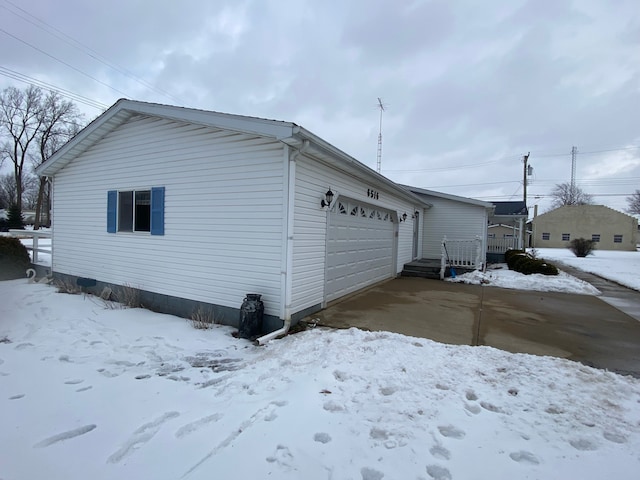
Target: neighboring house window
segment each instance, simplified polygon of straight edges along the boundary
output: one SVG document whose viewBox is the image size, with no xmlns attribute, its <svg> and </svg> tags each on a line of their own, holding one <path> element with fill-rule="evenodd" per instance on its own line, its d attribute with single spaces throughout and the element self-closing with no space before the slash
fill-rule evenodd
<svg viewBox="0 0 640 480">
<path fill-rule="evenodd" d="M 592 241 L 595 242 L 600 242 L 600 234 L 592 234 Z"/>
<path fill-rule="evenodd" d="M 495 238 L 495 234 L 493 233 L 489 233 L 488 236 L 488 238 L 493 239 Z"/>
<path fill-rule="evenodd" d="M 562 236 L 562 241 L 570 241 L 570 234 L 568 233 L 563 233 Z"/>
<path fill-rule="evenodd" d="M 614 243 L 622 243 L 623 239 L 623 235 L 614 235 Z"/>
<path fill-rule="evenodd" d="M 152 235 L 164 235 L 164 187 L 155 187 L 148 190 L 124 191 L 109 191 L 107 197 L 107 229 L 108 233 L 125 232 L 148 232 Z"/>
<path fill-rule="evenodd" d="M 542 233 L 542 240 L 550 240 L 550 233 Z"/>
</svg>

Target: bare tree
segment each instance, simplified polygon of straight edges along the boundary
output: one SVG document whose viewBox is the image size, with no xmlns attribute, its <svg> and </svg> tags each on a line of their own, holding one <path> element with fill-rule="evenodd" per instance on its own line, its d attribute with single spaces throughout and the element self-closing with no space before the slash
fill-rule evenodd
<svg viewBox="0 0 640 480">
<path fill-rule="evenodd" d="M 633 214 L 640 214 L 640 190 L 636 190 L 632 195 L 626 198 L 628 205 L 627 212 Z"/>
<path fill-rule="evenodd" d="M 73 102 L 65 100 L 56 92 L 50 92 L 43 101 L 41 111 L 41 128 L 37 137 L 38 153 L 33 159 L 33 168 L 37 167 L 43 163 L 65 143 L 79 131 L 83 118 L 79 113 L 76 106 Z M 38 229 L 43 222 L 42 216 L 43 210 L 47 214 L 44 222 L 47 226 L 50 222 L 49 215 L 49 198 L 50 186 L 47 178 L 40 176 L 37 192 L 37 198 L 35 208 L 35 219 L 34 228 Z"/>
<path fill-rule="evenodd" d="M 0 208 L 7 209 L 12 205 L 16 204 L 16 193 L 15 178 L 13 174 L 6 174 L 0 176 Z"/>
<path fill-rule="evenodd" d="M 39 134 L 43 119 L 42 110 L 42 90 L 32 85 L 22 91 L 14 87 L 9 87 L 0 92 L 0 127 L 4 134 L 5 140 L 0 147 L 2 158 L 8 158 L 13 164 L 13 171 L 16 189 L 15 201 L 17 206 L 22 210 L 22 199 L 24 187 L 24 176 L 26 163 L 31 145 Z"/>
<path fill-rule="evenodd" d="M 577 186 L 573 186 L 569 183 L 562 183 L 555 186 L 550 195 L 552 199 L 552 208 L 556 208 L 567 205 L 584 205 L 593 204 L 593 197 L 585 192 Z"/>
</svg>

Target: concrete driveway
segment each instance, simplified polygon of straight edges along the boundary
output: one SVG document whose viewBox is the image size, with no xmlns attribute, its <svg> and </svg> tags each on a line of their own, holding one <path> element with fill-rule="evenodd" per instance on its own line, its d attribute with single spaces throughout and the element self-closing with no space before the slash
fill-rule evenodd
<svg viewBox="0 0 640 480">
<path fill-rule="evenodd" d="M 319 325 L 340 328 L 355 327 L 372 331 L 382 330 L 431 339 L 439 342 L 462 345 L 486 345 L 512 352 L 561 357 L 640 378 L 640 321 L 594 296 L 514 290 L 417 278 L 402 277 L 384 283 L 332 305 L 309 318 L 317 319 Z"/>
</svg>

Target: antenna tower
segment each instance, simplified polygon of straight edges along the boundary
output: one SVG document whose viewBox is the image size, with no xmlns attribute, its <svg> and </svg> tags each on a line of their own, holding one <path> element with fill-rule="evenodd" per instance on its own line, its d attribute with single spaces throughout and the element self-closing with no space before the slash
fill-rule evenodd
<svg viewBox="0 0 640 480">
<path fill-rule="evenodd" d="M 379 124 L 378 146 L 377 149 L 377 165 L 376 169 L 379 174 L 381 171 L 382 147 L 382 124 L 383 112 L 385 111 L 385 107 L 380 97 L 378 97 L 378 103 L 377 107 L 380 109 Z"/>
<path fill-rule="evenodd" d="M 572 163 L 571 170 L 570 194 L 570 200 L 573 205 L 573 202 L 576 191 L 575 179 L 576 175 L 576 159 L 578 151 L 577 152 L 577 147 L 573 146 L 571 152 Z"/>
</svg>

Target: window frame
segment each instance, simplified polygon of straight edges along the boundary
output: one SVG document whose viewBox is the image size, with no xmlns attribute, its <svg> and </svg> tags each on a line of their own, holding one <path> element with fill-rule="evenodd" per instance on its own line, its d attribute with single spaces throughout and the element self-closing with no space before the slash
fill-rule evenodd
<svg viewBox="0 0 640 480">
<path fill-rule="evenodd" d="M 599 243 L 601 240 L 601 234 L 592 234 L 592 242 L 597 243 Z"/>
<path fill-rule="evenodd" d="M 613 239 L 613 243 L 623 243 L 623 234 L 614 234 Z"/>
<path fill-rule="evenodd" d="M 147 187 L 133 189 L 111 190 L 107 192 L 107 232 L 111 233 L 147 235 L 164 235 L 165 187 Z M 131 208 L 131 218 L 126 219 L 127 225 L 123 224 L 123 199 L 128 193 L 131 205 L 126 205 L 127 210 Z M 141 213 L 145 214 L 142 218 Z M 141 212 L 140 208 L 145 210 Z"/>
<path fill-rule="evenodd" d="M 562 233 L 562 241 L 570 241 L 571 239 L 571 234 L 569 233 Z"/>
<path fill-rule="evenodd" d="M 543 232 L 542 235 L 542 240 L 544 241 L 548 241 L 550 240 L 551 236 L 550 232 Z"/>
<path fill-rule="evenodd" d="M 134 189 L 130 190 L 118 190 L 117 217 L 117 232 L 122 233 L 150 233 L 151 229 L 151 189 Z M 141 219 L 142 209 L 149 211 Z M 147 203 L 143 203 L 145 199 L 139 197 L 143 196 L 148 196 Z"/>
</svg>

